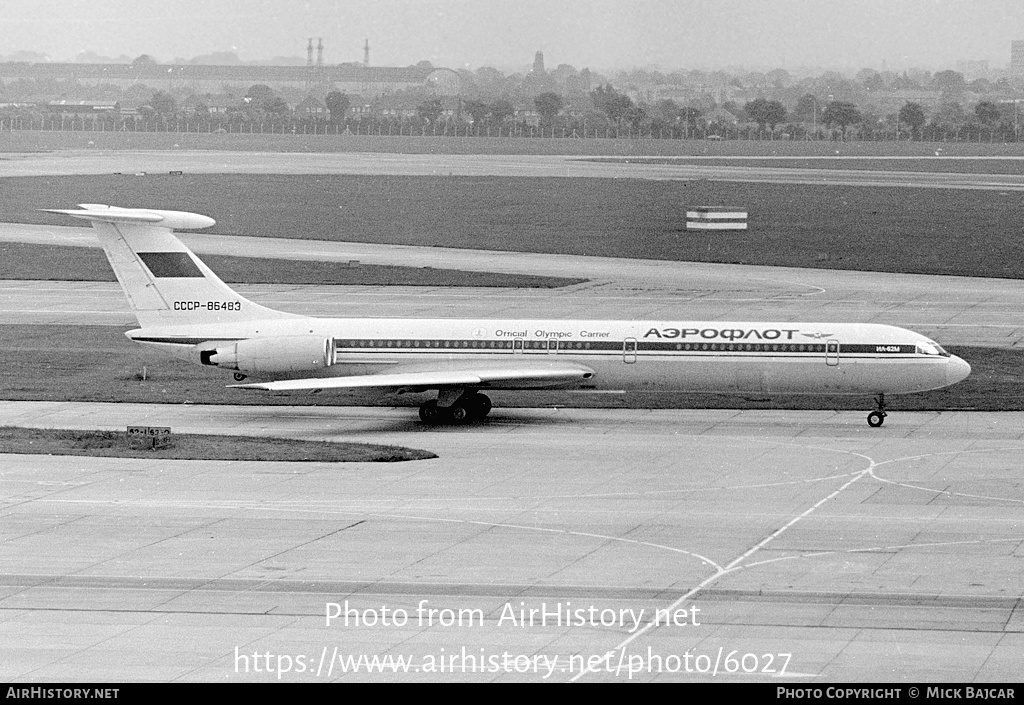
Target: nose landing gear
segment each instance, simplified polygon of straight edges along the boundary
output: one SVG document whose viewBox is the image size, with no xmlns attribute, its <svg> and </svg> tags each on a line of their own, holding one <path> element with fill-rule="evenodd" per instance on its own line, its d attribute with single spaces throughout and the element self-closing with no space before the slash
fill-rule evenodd
<svg viewBox="0 0 1024 705">
<path fill-rule="evenodd" d="M 877 406 L 876 410 L 869 413 L 867 417 L 867 422 L 870 427 L 875 428 L 882 426 L 887 415 L 884 397 L 884 393 L 880 393 L 875 399 Z"/>
</svg>

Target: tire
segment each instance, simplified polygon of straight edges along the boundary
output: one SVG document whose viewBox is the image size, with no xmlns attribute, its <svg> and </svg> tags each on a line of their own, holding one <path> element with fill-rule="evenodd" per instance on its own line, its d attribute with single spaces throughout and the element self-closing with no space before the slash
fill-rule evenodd
<svg viewBox="0 0 1024 705">
<path fill-rule="evenodd" d="M 436 400 L 431 400 L 422 404 L 419 409 L 419 414 L 421 421 L 429 425 L 439 425 L 443 423 L 447 420 L 447 416 L 446 410 L 440 408 Z"/>
<path fill-rule="evenodd" d="M 884 412 L 876 411 L 872 411 L 867 418 L 868 425 L 873 428 L 881 427 L 883 425 L 886 415 Z"/>
<path fill-rule="evenodd" d="M 473 417 L 480 421 L 488 415 L 492 408 L 491 400 L 485 395 L 481 393 L 474 393 L 467 401 L 473 409 Z"/>
<path fill-rule="evenodd" d="M 449 408 L 448 413 L 449 418 L 452 423 L 461 425 L 470 423 L 474 418 L 474 409 L 470 404 L 468 400 L 461 400 Z"/>
<path fill-rule="evenodd" d="M 233 379 L 236 381 L 240 382 L 246 379 L 246 375 L 240 372 L 235 372 L 233 375 Z"/>
</svg>

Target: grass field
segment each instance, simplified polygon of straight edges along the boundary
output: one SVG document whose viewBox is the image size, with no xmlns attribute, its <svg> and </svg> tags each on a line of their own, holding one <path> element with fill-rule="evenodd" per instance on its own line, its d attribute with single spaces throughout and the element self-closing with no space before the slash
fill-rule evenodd
<svg viewBox="0 0 1024 705">
<path fill-rule="evenodd" d="M 65 207 L 84 202 L 110 202 L 127 207 L 158 207 L 206 213 L 219 221 L 212 231 L 250 235 L 564 254 L 991 277 L 1024 278 L 1024 200 L 1014 193 L 945 189 L 737 183 L 706 181 L 678 182 L 619 179 L 480 177 L 307 176 L 244 175 L 112 176 L 0 178 L 0 221 L 68 225 L 68 218 L 35 212 L 39 208 Z M 751 229 L 741 233 L 693 233 L 685 231 L 686 209 L 716 205 L 747 209 Z"/>
<path fill-rule="evenodd" d="M 476 287 L 552 288 L 581 283 L 587 280 L 544 276 L 462 271 L 457 270 L 342 263 L 318 261 L 287 260 L 211 255 L 206 255 L 202 260 L 227 283 L 262 284 L 304 284 L 382 286 Z M 0 279 L 24 280 L 95 281 L 116 281 L 115 277 L 102 251 L 97 248 L 71 247 L 0 242 Z"/>
<path fill-rule="evenodd" d="M 6 371 L 0 382 L 0 399 L 17 400 L 282 405 L 303 404 L 327 406 L 357 404 L 409 407 L 424 397 L 391 395 L 384 398 L 327 393 L 274 394 L 226 388 L 232 381 L 229 372 L 208 369 L 166 357 L 127 340 L 119 328 L 106 326 L 0 325 L 0 367 Z M 867 409 L 872 405 L 867 397 L 738 396 L 652 392 L 637 392 L 621 395 L 590 395 L 571 392 L 495 392 L 492 396 L 497 406 L 537 407 L 546 406 L 653 408 Z M 890 398 L 893 409 L 914 410 L 962 409 L 1024 411 L 1024 356 L 1020 351 L 989 348 L 951 347 L 950 351 L 968 360 L 974 373 L 964 382 L 945 390 Z"/>
<path fill-rule="evenodd" d="M 434 137 L 353 135 L 227 134 L 169 133 L 8 131 L 0 133 L 0 153 L 95 149 L 110 150 L 168 150 L 172 149 L 283 152 L 368 152 L 422 154 L 544 154 L 584 156 L 617 155 L 625 156 L 734 155 L 754 156 L 797 155 L 929 156 L 941 148 L 946 155 L 1024 155 L 1024 143 L 918 142 L 739 140 L 690 140 L 607 138 L 599 139 L 562 139 Z"/>
<path fill-rule="evenodd" d="M 167 443 L 151 448 L 144 448 L 129 439 L 125 432 L 60 429 L 34 429 L 15 427 L 0 427 L 0 453 L 187 460 L 322 462 L 392 462 L 437 458 L 434 453 L 401 447 L 369 444 L 305 441 L 264 437 L 230 436 L 173 433 Z"/>
</svg>

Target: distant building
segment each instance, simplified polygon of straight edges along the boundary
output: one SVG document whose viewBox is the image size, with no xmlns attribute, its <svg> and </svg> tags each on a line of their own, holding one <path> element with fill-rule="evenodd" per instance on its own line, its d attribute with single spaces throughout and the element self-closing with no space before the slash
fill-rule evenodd
<svg viewBox="0 0 1024 705">
<path fill-rule="evenodd" d="M 703 115 L 704 121 L 708 124 L 734 125 L 738 124 L 737 116 L 722 107 L 716 107 Z"/>
<path fill-rule="evenodd" d="M 412 118 L 417 116 L 419 106 L 426 100 L 422 95 L 399 94 L 382 97 L 376 100 L 371 107 L 371 112 L 382 118 Z"/>
<path fill-rule="evenodd" d="M 47 102 L 47 111 L 53 114 L 71 115 L 94 118 L 103 114 L 113 113 L 119 110 L 119 105 L 117 101 L 80 101 L 56 100 Z"/>
<path fill-rule="evenodd" d="M 324 118 L 328 117 L 328 112 L 326 105 L 312 96 L 306 96 L 306 98 L 294 107 L 294 112 L 298 115 L 307 117 Z"/>
<path fill-rule="evenodd" d="M 525 103 L 514 106 L 514 119 L 532 126 L 537 127 L 540 123 L 541 116 L 534 105 Z"/>
<path fill-rule="evenodd" d="M 207 108 L 211 114 L 226 114 L 236 108 L 240 108 L 241 104 L 240 99 L 226 95 L 217 95 L 211 97 L 206 103 Z"/>
<path fill-rule="evenodd" d="M 1009 74 L 1017 76 L 1024 75 L 1024 40 L 1016 40 L 1011 42 L 1011 57 L 1009 69 Z"/>
<path fill-rule="evenodd" d="M 457 72 L 450 69 L 442 68 L 440 69 L 433 69 L 426 77 L 423 82 L 435 96 L 458 96 L 461 92 L 461 80 Z"/>
<path fill-rule="evenodd" d="M 541 75 L 545 74 L 544 60 L 543 53 L 544 52 L 538 51 L 535 55 L 532 72 L 535 74 Z"/>
<path fill-rule="evenodd" d="M 182 106 L 187 115 L 191 115 L 197 112 L 202 112 L 204 108 L 210 115 L 224 114 L 228 113 L 231 109 L 241 107 L 241 100 L 229 95 L 216 95 L 206 94 L 204 95 L 193 95 L 185 100 Z M 122 113 L 124 108 L 122 104 Z"/>
<path fill-rule="evenodd" d="M 110 84 L 124 89 L 138 84 L 165 91 L 188 91 L 198 94 L 233 92 L 225 87 L 239 87 L 243 89 L 254 84 L 264 84 L 275 90 L 290 88 L 309 90 L 314 87 L 324 93 L 333 90 L 369 98 L 405 89 L 424 86 L 435 69 L 419 67 L 394 68 L 388 67 L 367 67 L 357 64 L 346 64 L 334 66 L 285 66 L 152 64 L 146 65 L 0 62 L 0 86 L 23 80 L 68 80 L 90 86 Z"/>
</svg>

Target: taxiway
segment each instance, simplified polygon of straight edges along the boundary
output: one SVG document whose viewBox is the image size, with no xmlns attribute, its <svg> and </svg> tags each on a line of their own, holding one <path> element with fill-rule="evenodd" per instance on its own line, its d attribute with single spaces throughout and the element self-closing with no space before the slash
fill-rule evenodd
<svg viewBox="0 0 1024 705">
<path fill-rule="evenodd" d="M 768 167 L 671 163 L 631 163 L 627 160 L 599 161 L 590 158 L 550 155 L 411 154 L 350 152 L 322 153 L 298 152 L 232 152 L 197 150 L 143 151 L 120 150 L 116 151 L 83 150 L 4 155 L 0 163 L 0 177 L 122 173 L 135 174 L 180 171 L 192 173 L 418 175 L 571 177 L 578 178 L 622 178 L 668 180 L 707 180 L 767 183 L 934 188 L 1013 191 L 1024 191 L 1024 176 L 1011 174 L 989 174 Z"/>
<path fill-rule="evenodd" d="M 548 680 L 628 680 L 628 670 L 574 669 L 572 654 L 663 659 L 735 653 L 758 672 L 638 671 L 632 680 L 792 679 L 803 682 L 919 680 L 1012 682 L 1019 675 L 1024 501 L 1015 467 L 1024 443 L 1024 415 L 903 412 L 882 430 L 865 428 L 858 414 L 809 412 L 502 410 L 485 426 L 426 432 L 401 410 L 3 403 L 0 424 L 115 429 L 134 423 L 169 425 L 177 431 L 396 442 L 439 452 L 438 460 L 390 464 L 236 463 L 5 455 L 0 481 L 4 515 L 0 573 L 0 677 L 10 680 L 278 680 L 279 655 L 292 658 L 280 680 L 542 680 L 536 671 L 345 674 L 336 655 L 402 655 L 418 666 L 439 655 L 543 654 L 559 664 Z M 507 614 L 543 606 L 641 614 L 638 624 L 516 624 Z M 326 609 L 346 604 L 367 619 L 384 608 L 409 614 L 406 625 L 326 624 Z M 698 608 L 675 626 L 653 625 L 655 609 Z M 274 654 L 273 668 L 258 674 L 239 654 Z M 326 651 L 334 668 L 298 672 L 298 656 L 315 665 Z M 443 616 L 458 613 L 483 616 L 482 624 L 444 623 Z M 438 610 L 432 621 L 416 614 L 422 606 Z"/>
</svg>

